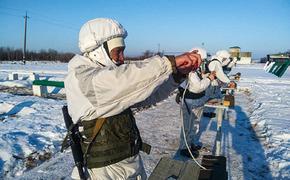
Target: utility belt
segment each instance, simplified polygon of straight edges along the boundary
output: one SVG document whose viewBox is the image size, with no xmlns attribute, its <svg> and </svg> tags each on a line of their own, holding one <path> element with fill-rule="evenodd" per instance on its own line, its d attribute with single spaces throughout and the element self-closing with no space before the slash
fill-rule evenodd
<svg viewBox="0 0 290 180">
<path fill-rule="evenodd" d="M 205 91 L 203 91 L 199 93 L 195 93 L 191 92 L 187 89 L 185 93 L 185 94 L 184 98 L 187 99 L 199 99 L 205 96 Z M 182 97 L 185 89 L 181 87 L 178 87 L 179 93 L 180 93 L 180 97 Z"/>
</svg>

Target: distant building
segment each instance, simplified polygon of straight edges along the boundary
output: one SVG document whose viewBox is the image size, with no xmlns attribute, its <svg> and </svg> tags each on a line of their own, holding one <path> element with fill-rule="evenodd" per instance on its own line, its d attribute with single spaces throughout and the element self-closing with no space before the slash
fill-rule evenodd
<svg viewBox="0 0 290 180">
<path fill-rule="evenodd" d="M 252 60 L 252 53 L 250 52 L 241 52 L 241 48 L 237 46 L 232 46 L 234 47 L 230 47 L 229 50 L 230 53 L 232 58 L 235 59 L 237 59 L 237 64 L 251 64 Z"/>
<path fill-rule="evenodd" d="M 281 53 L 279 54 L 271 54 L 267 55 L 267 60 L 268 60 L 264 67 L 265 71 L 273 74 L 279 77 L 282 77 L 283 75 L 287 70 L 290 65 L 290 55 L 286 53 Z"/>
<path fill-rule="evenodd" d="M 268 61 L 275 60 L 290 60 L 290 54 L 284 53 L 280 53 L 278 54 L 271 54 L 267 55 L 267 57 Z"/>
</svg>

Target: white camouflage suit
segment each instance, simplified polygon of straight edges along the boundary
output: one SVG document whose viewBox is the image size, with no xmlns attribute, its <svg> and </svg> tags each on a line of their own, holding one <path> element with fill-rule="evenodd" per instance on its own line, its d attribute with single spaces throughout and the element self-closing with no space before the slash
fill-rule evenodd
<svg viewBox="0 0 290 180">
<path fill-rule="evenodd" d="M 106 53 L 102 43 L 112 36 L 118 35 L 126 37 L 126 32 L 121 25 L 114 21 L 109 19 L 100 18 L 90 21 L 84 25 L 80 33 L 80 50 L 84 52 L 84 56 L 76 55 L 72 58 L 68 65 L 68 74 L 65 80 L 65 87 L 69 113 L 75 123 L 78 121 L 89 121 L 97 118 L 114 116 L 131 107 L 135 107 L 153 104 L 168 97 L 170 93 L 179 86 L 172 78 L 172 63 L 165 57 L 155 56 L 151 58 L 140 61 L 135 61 L 117 66 L 113 63 Z M 117 163 L 109 165 L 104 167 L 89 169 L 90 178 L 96 180 L 146 179 L 146 176 L 141 157 L 138 153 L 136 156 L 125 159 Z M 106 26 L 106 31 L 90 33 L 92 29 L 96 29 L 95 25 L 96 21 Z M 78 171 L 75 167 L 72 174 L 72 179 L 79 179 Z"/>
<path fill-rule="evenodd" d="M 228 59 L 230 56 L 230 55 L 227 51 L 223 50 L 222 51 L 218 51 L 210 60 L 217 59 L 218 61 L 215 60 L 210 62 L 208 66 L 210 72 L 215 71 L 217 79 L 213 80 L 211 83 L 210 87 L 207 89 L 206 94 L 210 100 L 215 98 L 219 99 L 222 97 L 220 88 L 222 84 L 229 83 L 230 81 L 230 80 L 226 74 L 224 72 L 222 66 L 224 62 L 223 59 L 224 58 Z M 230 63 L 231 65 L 233 64 L 231 63 Z M 226 59 L 225 61 L 227 61 Z"/>
<path fill-rule="evenodd" d="M 205 104 L 207 100 L 207 96 L 204 96 L 198 99 L 191 99 L 185 98 L 184 101 L 185 101 L 182 107 L 183 120 L 183 124 L 185 132 L 186 141 L 189 146 L 193 144 L 197 144 L 197 141 L 196 136 L 199 131 L 200 122 L 204 107 L 204 103 Z M 188 76 L 188 79 L 182 83 L 181 83 L 180 87 L 181 87 L 186 90 L 186 86 L 188 82 L 188 91 L 194 93 L 200 93 L 206 90 L 209 86 L 211 81 L 207 76 L 203 76 L 201 80 L 199 76 L 198 76 L 197 72 L 190 72 Z M 207 53 L 205 49 L 201 48 L 194 48 L 190 51 L 199 51 L 196 53 L 199 53 L 202 59 L 206 59 L 207 57 Z M 180 149 L 186 149 L 185 141 L 182 129 L 181 129 L 179 150 Z M 180 96 L 182 97 L 182 93 Z"/>
<path fill-rule="evenodd" d="M 207 96 L 204 96 L 198 99 L 184 99 L 185 101 L 182 107 L 183 118 L 184 124 L 183 123 L 185 132 L 186 140 L 186 141 L 190 147 L 191 144 L 197 144 L 196 134 L 199 132 L 200 121 L 203 111 L 204 105 L 207 100 Z M 195 93 L 199 93 L 206 90 L 210 84 L 210 79 L 208 78 L 203 78 L 201 81 L 196 72 L 191 72 L 190 74 L 189 72 L 188 80 L 183 82 L 180 86 L 181 86 L 184 90 L 187 82 L 189 83 L 188 90 L 191 92 Z M 186 149 L 185 141 L 182 129 L 181 131 L 180 138 L 180 142 L 179 149 Z"/>
</svg>

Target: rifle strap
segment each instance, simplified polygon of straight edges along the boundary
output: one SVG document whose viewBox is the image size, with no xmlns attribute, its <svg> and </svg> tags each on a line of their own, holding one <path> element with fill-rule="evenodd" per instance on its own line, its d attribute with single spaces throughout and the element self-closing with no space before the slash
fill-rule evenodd
<svg viewBox="0 0 290 180">
<path fill-rule="evenodd" d="M 70 146 L 69 142 L 68 144 L 69 140 L 69 139 L 72 133 L 72 129 L 78 124 L 78 122 L 75 124 L 71 124 L 67 131 L 67 133 L 62 143 L 61 148 L 61 152 L 62 152 Z"/>
<path fill-rule="evenodd" d="M 84 164 L 86 167 L 87 163 L 87 154 L 89 153 L 93 143 L 95 140 L 106 119 L 107 118 L 98 118 L 95 124 L 95 126 L 93 130 L 93 136 L 92 136 L 93 138 L 87 147 L 84 154 Z"/>
</svg>

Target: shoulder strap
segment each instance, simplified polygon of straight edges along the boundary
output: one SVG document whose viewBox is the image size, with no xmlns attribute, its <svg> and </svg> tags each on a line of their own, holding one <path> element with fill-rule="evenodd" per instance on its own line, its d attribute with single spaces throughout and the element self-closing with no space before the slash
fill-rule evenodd
<svg viewBox="0 0 290 180">
<path fill-rule="evenodd" d="M 234 60 L 230 59 L 230 61 L 225 65 L 224 66 L 226 67 Z"/>
<path fill-rule="evenodd" d="M 217 62 L 222 63 L 217 59 L 213 59 L 209 61 L 209 63 L 215 61 L 219 61 Z"/>
<path fill-rule="evenodd" d="M 200 71 L 200 69 L 196 71 L 196 73 L 200 80 L 204 79 L 202 77 L 201 69 Z"/>
<path fill-rule="evenodd" d="M 104 123 L 106 119 L 107 118 L 98 118 L 98 119 L 95 124 L 95 126 L 93 132 L 93 137 L 95 138 L 99 132 Z"/>
<path fill-rule="evenodd" d="M 210 73 L 209 66 L 210 63 L 214 61 L 219 61 L 217 62 L 222 63 L 217 59 L 214 59 L 207 61 L 205 65 L 205 73 Z"/>
<path fill-rule="evenodd" d="M 140 143 L 136 146 L 140 146 L 138 148 L 142 151 L 148 154 L 149 155 L 151 151 L 151 145 L 148 144 L 143 142 L 141 137 L 140 132 L 136 124 L 135 123 L 136 129 L 136 131 L 139 137 L 140 137 L 139 142 L 136 143 Z M 131 113 L 130 114 L 131 118 L 135 119 L 131 110 L 132 109 L 129 109 Z"/>
<path fill-rule="evenodd" d="M 87 155 L 89 152 L 95 139 L 100 131 L 100 130 L 102 127 L 106 119 L 107 118 L 98 118 L 95 124 L 95 126 L 93 130 L 93 136 L 92 136 L 93 138 L 87 147 L 84 153 L 84 163 L 86 166 L 87 162 Z"/>
</svg>

